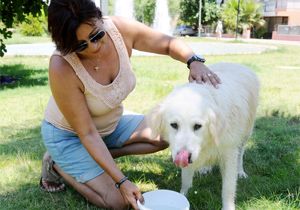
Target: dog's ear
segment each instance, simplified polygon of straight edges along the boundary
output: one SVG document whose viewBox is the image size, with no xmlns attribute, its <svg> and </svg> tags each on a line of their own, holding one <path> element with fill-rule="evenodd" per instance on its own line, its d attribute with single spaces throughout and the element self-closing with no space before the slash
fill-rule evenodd
<svg viewBox="0 0 300 210">
<path fill-rule="evenodd" d="M 225 120 L 221 113 L 215 109 L 210 109 L 208 112 L 209 121 L 209 125 L 208 128 L 211 136 L 213 140 L 217 146 L 220 144 L 220 136 L 222 136 L 223 130 L 224 130 L 226 125 Z"/>
<path fill-rule="evenodd" d="M 151 138 L 153 138 L 153 139 L 160 135 L 161 135 L 162 131 L 163 122 L 162 112 L 163 114 L 163 106 L 164 105 L 160 104 L 155 107 L 148 113 L 146 117 L 147 123 L 151 129 L 152 130 L 151 134 Z"/>
</svg>

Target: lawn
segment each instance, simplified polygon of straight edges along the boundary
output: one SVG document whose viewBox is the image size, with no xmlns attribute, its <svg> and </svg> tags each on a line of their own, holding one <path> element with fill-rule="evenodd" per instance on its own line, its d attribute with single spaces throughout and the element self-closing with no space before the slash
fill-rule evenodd
<svg viewBox="0 0 300 210">
<path fill-rule="evenodd" d="M 40 43 L 51 42 L 51 38 L 47 35 L 39 36 L 25 36 L 23 35 L 18 32 L 14 32 L 12 35 L 12 38 L 10 38 L 5 40 L 5 44 L 23 44 Z"/>
<path fill-rule="evenodd" d="M 255 55 L 206 56 L 209 64 L 222 61 L 241 63 L 250 67 L 256 72 L 261 82 L 260 100 L 254 132 L 247 145 L 244 164 L 249 177 L 238 181 L 237 194 L 237 209 L 254 210 L 293 210 L 300 209 L 300 61 L 300 47 L 292 46 L 280 46 L 278 50 Z M 38 183 L 40 177 L 41 159 L 45 149 L 42 142 L 40 132 L 40 125 L 50 92 L 48 85 L 47 76 L 48 57 L 5 57 L 0 59 L 0 75 L 9 75 L 18 80 L 13 84 L 0 85 L 0 209 L 96 209 L 83 198 L 70 188 L 65 192 L 54 194 L 46 193 L 39 190 Z M 125 107 L 130 110 L 142 113 L 146 113 L 165 96 L 171 91 L 174 86 L 186 82 L 188 73 L 184 64 L 172 60 L 166 57 L 133 57 L 132 64 L 137 76 L 137 87 L 125 102 Z M 116 161 L 125 174 L 144 191 L 164 188 L 179 191 L 180 187 L 180 170 L 170 162 L 170 151 L 166 150 L 152 155 L 122 157 Z M 213 173 L 206 176 L 199 176 L 195 177 L 193 186 L 190 190 L 188 196 L 191 206 L 191 210 L 208 210 L 221 209 L 221 178 L 218 168 L 214 168 Z"/>
</svg>

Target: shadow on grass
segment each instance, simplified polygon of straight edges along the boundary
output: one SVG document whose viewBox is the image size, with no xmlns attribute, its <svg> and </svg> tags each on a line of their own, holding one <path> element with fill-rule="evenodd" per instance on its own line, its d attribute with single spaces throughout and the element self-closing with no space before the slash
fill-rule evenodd
<svg viewBox="0 0 300 210">
<path fill-rule="evenodd" d="M 292 194 L 299 194 L 299 183 L 300 171 L 299 162 L 300 140 L 300 116 L 287 116 L 283 113 L 274 110 L 269 116 L 258 118 L 256 122 L 254 133 L 247 146 L 244 159 L 244 166 L 246 171 L 249 176 L 247 179 L 239 179 L 237 190 L 237 206 L 242 209 L 242 206 L 251 204 L 251 201 L 264 198 L 275 202 L 282 198 L 283 205 L 290 206 L 289 202 L 293 203 L 292 207 L 296 210 L 300 203 L 296 198 L 284 199 Z M 124 172 L 131 180 L 140 181 L 143 183 L 153 183 L 160 189 L 180 190 L 181 180 L 180 170 L 174 166 L 168 157 L 160 153 L 149 155 L 123 157 L 116 160 Z M 8 192 L 5 196 L 0 195 L 1 204 L 0 208 L 8 205 L 12 206 L 16 209 L 20 209 L 28 204 L 32 209 L 38 209 L 42 204 L 50 207 L 45 209 L 54 209 L 62 207 L 66 207 L 69 209 L 78 209 L 77 205 L 83 208 L 87 205 L 86 201 L 75 192 L 69 189 L 66 193 L 54 194 L 49 195 L 39 191 L 36 185 L 29 184 L 16 189 L 12 192 Z M 204 176 L 197 175 L 194 179 L 193 187 L 189 191 L 188 198 L 191 204 L 191 210 L 206 209 L 221 209 L 221 188 L 222 182 L 219 170 L 216 167 L 211 174 Z M 10 141 L 5 144 L 1 144 L 0 152 L 6 156 L 14 156 L 18 154 L 27 154 L 26 158 L 36 158 L 41 157 L 44 149 L 40 140 L 39 127 L 29 130 L 20 130 L 15 134 L 10 136 Z M 22 138 L 20 137 L 28 134 L 29 138 Z M 38 176 L 35 183 L 38 183 Z M 155 168 L 151 167 L 155 164 Z M 29 205 L 28 201 L 32 201 Z"/>
<path fill-rule="evenodd" d="M 9 141 L 5 141 L 5 143 L 1 143 L 0 146 L 0 154 L 8 158 L 11 157 L 13 158 L 19 155 L 23 156 L 32 160 L 37 160 L 41 159 L 42 155 L 45 150 L 42 140 L 41 141 L 40 127 L 38 127 L 30 129 L 21 129 L 17 130 L 10 128 L 12 127 L 6 127 L 2 126 L 1 125 L 0 130 L 2 133 L 9 132 L 9 130 L 13 130 L 15 132 L 8 136 Z"/>
<path fill-rule="evenodd" d="M 48 80 L 47 70 L 45 69 L 30 69 L 25 66 L 26 65 L 17 64 L 15 65 L 4 65 L 0 66 L 0 75 L 1 77 L 0 90 L 7 89 L 7 88 L 11 89 L 19 87 L 20 87 L 42 86 L 47 84 Z"/>
<path fill-rule="evenodd" d="M 67 188 L 67 191 L 55 193 L 48 193 L 43 191 L 39 189 L 38 184 L 38 179 L 35 179 L 35 184 L 31 183 L 18 186 L 16 190 L 3 195 L 0 194 L 0 209 L 10 210 L 21 209 L 32 209 L 55 210 L 53 209 L 62 210 L 79 210 L 83 209 L 96 210 L 100 209 L 96 207 L 91 204 L 79 194 L 74 190 L 70 188 Z"/>
</svg>

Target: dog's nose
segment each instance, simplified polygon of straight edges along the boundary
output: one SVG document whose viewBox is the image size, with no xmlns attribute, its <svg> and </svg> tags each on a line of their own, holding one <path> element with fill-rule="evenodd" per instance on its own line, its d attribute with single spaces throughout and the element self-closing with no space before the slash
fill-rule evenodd
<svg viewBox="0 0 300 210">
<path fill-rule="evenodd" d="M 191 164 L 193 162 L 191 158 L 192 156 L 192 154 L 190 152 L 188 158 L 188 163 Z"/>
</svg>

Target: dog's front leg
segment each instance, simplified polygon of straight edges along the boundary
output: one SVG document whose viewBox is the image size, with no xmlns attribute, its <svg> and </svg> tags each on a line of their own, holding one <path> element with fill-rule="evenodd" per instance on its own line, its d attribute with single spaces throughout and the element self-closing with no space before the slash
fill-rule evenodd
<svg viewBox="0 0 300 210">
<path fill-rule="evenodd" d="M 222 209 L 225 210 L 235 210 L 235 197 L 237 178 L 237 174 L 238 165 L 237 167 L 238 159 L 238 149 L 232 149 L 225 151 L 222 155 L 221 165 L 222 181 Z"/>
<path fill-rule="evenodd" d="M 244 170 L 243 163 L 244 147 L 244 145 L 243 145 L 239 148 L 238 163 L 238 177 L 241 178 L 247 178 L 248 176 L 245 172 Z"/>
<path fill-rule="evenodd" d="M 182 180 L 181 188 L 180 193 L 185 194 L 183 195 L 187 195 L 189 189 L 192 185 L 194 173 L 195 170 L 190 166 L 189 166 L 185 168 L 182 168 L 181 178 Z"/>
</svg>

